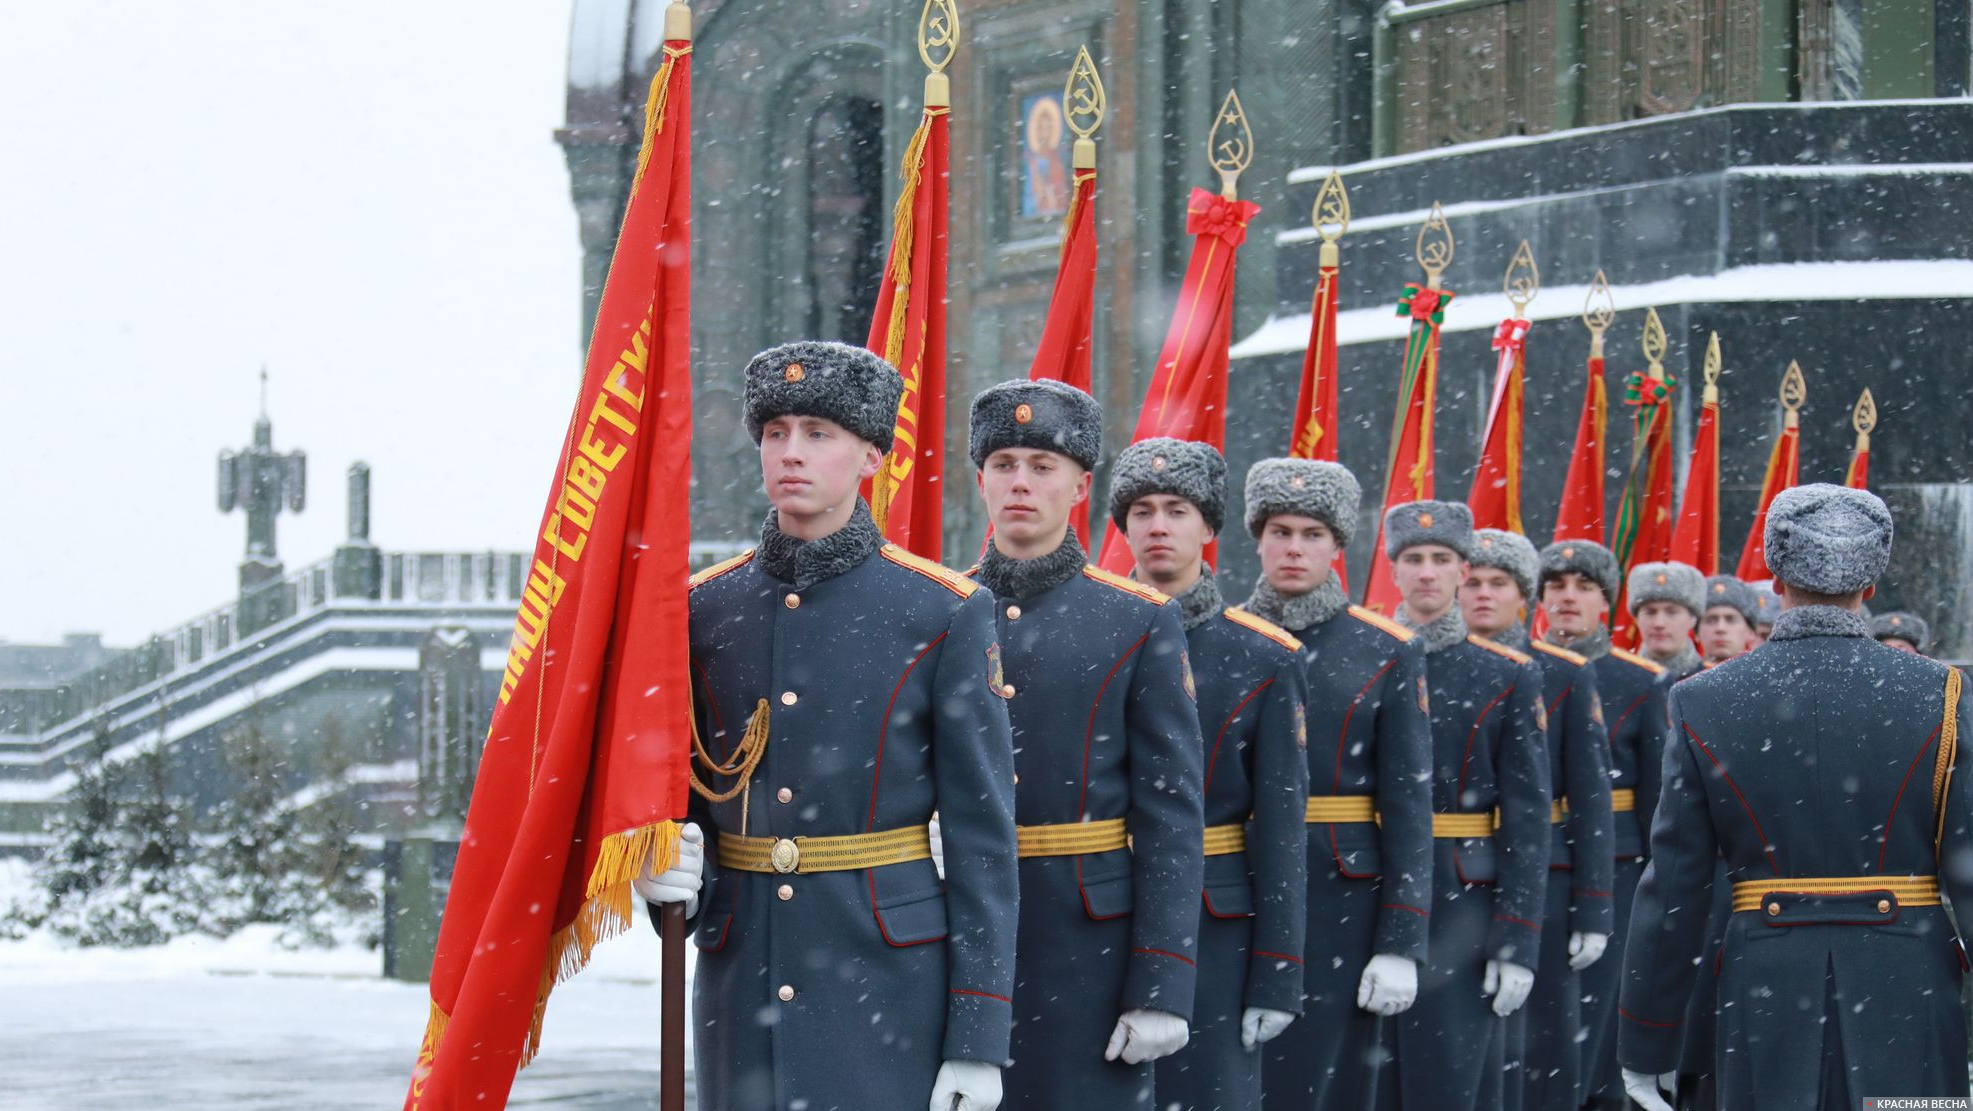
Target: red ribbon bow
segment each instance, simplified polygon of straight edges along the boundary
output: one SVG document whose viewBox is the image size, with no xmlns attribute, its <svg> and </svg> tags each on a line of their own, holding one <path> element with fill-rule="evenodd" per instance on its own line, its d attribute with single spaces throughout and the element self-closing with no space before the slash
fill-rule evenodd
<svg viewBox="0 0 1973 1111">
<path fill-rule="evenodd" d="M 1399 316 L 1409 315 L 1416 322 L 1429 322 L 1435 325 L 1443 324 L 1445 308 L 1455 294 L 1448 291 L 1408 283 L 1396 309 Z"/>
<path fill-rule="evenodd" d="M 1526 336 L 1531 327 L 1531 321 L 1520 318 L 1513 318 L 1501 321 L 1492 342 L 1492 348 L 1496 351 L 1512 350 L 1518 352 L 1524 350 Z"/>
<path fill-rule="evenodd" d="M 1625 403 L 1642 408 L 1661 405 L 1667 403 L 1673 390 L 1670 379 L 1659 379 L 1642 372 L 1632 372 L 1625 380 Z"/>
<path fill-rule="evenodd" d="M 1246 201 L 1230 200 L 1207 190 L 1194 188 L 1188 207 L 1187 233 L 1196 236 L 1204 234 L 1217 237 L 1231 247 L 1240 247 L 1246 238 L 1248 222 L 1259 210 L 1259 205 Z"/>
</svg>

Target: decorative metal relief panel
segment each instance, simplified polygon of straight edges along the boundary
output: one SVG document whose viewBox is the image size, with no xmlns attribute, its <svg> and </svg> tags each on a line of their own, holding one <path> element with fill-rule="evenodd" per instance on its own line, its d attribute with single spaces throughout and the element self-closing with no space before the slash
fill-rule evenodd
<svg viewBox="0 0 1973 1111">
<path fill-rule="evenodd" d="M 1496 4 L 1412 18 L 1394 28 L 1398 73 L 1399 149 L 1408 151 L 1511 135 L 1543 132 L 1552 128 L 1554 23 L 1553 5 L 1525 0 L 1504 0 Z"/>
<path fill-rule="evenodd" d="M 1756 99 L 1758 83 L 1759 6 L 1746 0 L 1594 0 L 1587 7 L 1583 104 L 1587 123 L 1605 123 L 1675 113 L 1721 104 Z"/>
</svg>

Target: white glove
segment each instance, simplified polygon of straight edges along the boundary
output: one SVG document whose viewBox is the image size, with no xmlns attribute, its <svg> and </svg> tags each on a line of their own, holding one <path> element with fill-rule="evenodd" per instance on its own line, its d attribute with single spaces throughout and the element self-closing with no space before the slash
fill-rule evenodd
<svg viewBox="0 0 1973 1111">
<path fill-rule="evenodd" d="M 1251 1050 L 1279 1035 L 1294 1021 L 1296 1016 L 1288 1012 L 1265 1008 L 1249 1007 L 1244 1010 L 1242 1020 L 1242 1044 L 1245 1049 Z"/>
<path fill-rule="evenodd" d="M 1597 962 L 1606 950 L 1609 938 L 1607 934 L 1588 932 L 1573 932 L 1570 936 L 1568 944 L 1569 965 L 1571 969 L 1580 971 L 1589 967 Z"/>
<path fill-rule="evenodd" d="M 1656 1076 L 1624 1069 L 1621 1074 L 1625 1090 L 1630 1099 L 1646 1111 L 1674 1111 L 1667 1098 L 1675 1091 L 1677 1072 L 1669 1072 Z"/>
<path fill-rule="evenodd" d="M 647 902 L 660 905 L 684 903 L 687 918 L 695 914 L 703 881 L 704 861 L 704 832 L 695 824 L 687 823 L 680 832 L 676 862 L 663 873 L 655 873 L 655 854 L 647 860 L 642 874 L 633 879 L 634 891 Z"/>
<path fill-rule="evenodd" d="M 1484 977 L 1483 992 L 1494 997 L 1492 1010 L 1502 1018 L 1511 1015 L 1525 1003 L 1531 991 L 1535 973 L 1527 967 L 1508 961 L 1488 960 Z"/>
<path fill-rule="evenodd" d="M 942 881 L 946 876 L 942 842 L 941 829 L 938 816 L 934 812 L 928 823 L 928 831 L 931 857 L 938 875 Z"/>
<path fill-rule="evenodd" d="M 1000 1067 L 982 1062 L 966 1060 L 945 1060 L 937 1073 L 928 1111 L 995 1111 L 1001 1102 L 1003 1093 Z"/>
<path fill-rule="evenodd" d="M 1367 963 L 1360 978 L 1356 1001 L 1358 1007 L 1371 1013 L 1386 1016 L 1395 1015 L 1409 1009 L 1416 1000 L 1418 988 L 1417 962 L 1407 957 L 1390 954 L 1375 954 Z"/>
<path fill-rule="evenodd" d="M 1189 1026 L 1186 1020 L 1168 1012 L 1153 1009 L 1141 1008 L 1125 1012 L 1120 1018 L 1110 1038 L 1105 1053 L 1105 1060 L 1114 1061 L 1120 1058 L 1128 1065 L 1137 1065 L 1169 1056 L 1185 1046 L 1189 1040 Z"/>
</svg>

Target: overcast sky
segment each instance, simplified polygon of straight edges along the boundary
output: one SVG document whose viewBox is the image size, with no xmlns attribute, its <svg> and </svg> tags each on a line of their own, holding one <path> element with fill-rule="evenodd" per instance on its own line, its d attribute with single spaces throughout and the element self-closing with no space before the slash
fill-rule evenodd
<svg viewBox="0 0 1973 1111">
<path fill-rule="evenodd" d="M 562 120 L 569 0 L 278 0 L 44 0 L 10 3 L 0 52 L 0 402 L 1 640 L 44 643 L 67 631 L 97 631 L 128 645 L 232 599 L 246 522 L 215 508 L 215 454 L 250 443 L 261 364 L 268 366 L 275 447 L 309 453 L 307 511 L 280 519 L 279 552 L 290 569 L 327 557 L 345 530 L 344 471 L 357 458 L 373 466 L 372 538 L 385 549 L 523 550 L 541 509 L 579 370 L 579 252 L 565 166 L 550 133 Z"/>
</svg>

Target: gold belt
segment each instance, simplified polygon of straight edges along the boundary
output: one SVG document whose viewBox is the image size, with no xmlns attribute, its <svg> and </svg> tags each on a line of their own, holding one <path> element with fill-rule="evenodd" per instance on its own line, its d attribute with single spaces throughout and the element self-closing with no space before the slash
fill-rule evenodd
<svg viewBox="0 0 1973 1111">
<path fill-rule="evenodd" d="M 721 833 L 718 840 L 718 863 L 723 867 L 754 873 L 802 874 L 858 870 L 931 858 L 928 827 L 917 826 L 889 831 L 841 836 L 812 836 L 788 838 L 752 837 Z"/>
<path fill-rule="evenodd" d="M 1378 820 L 1372 797 L 1367 795 L 1331 795 L 1327 796 L 1311 796 L 1306 800 L 1305 819 L 1306 823 L 1365 823 Z"/>
<path fill-rule="evenodd" d="M 1773 879 L 1736 882 L 1733 886 L 1733 912 L 1765 911 L 1768 915 L 1780 915 L 1780 903 L 1763 904 L 1768 895 L 1843 895 L 1887 893 L 1895 897 L 1899 906 L 1940 906 L 1940 891 L 1937 876 L 1864 876 L 1860 877 L 1785 877 Z M 1878 910 L 1887 914 L 1891 908 L 1888 901 L 1880 901 Z"/>
<path fill-rule="evenodd" d="M 1203 836 L 1205 856 L 1222 856 L 1244 852 L 1246 848 L 1245 830 L 1241 823 L 1205 827 Z"/>
<path fill-rule="evenodd" d="M 1128 843 L 1125 819 L 1118 818 L 1102 821 L 1024 826 L 1017 826 L 1017 857 L 1024 858 L 1078 856 L 1125 849 Z"/>
<path fill-rule="evenodd" d="M 1627 812 L 1634 811 L 1636 807 L 1636 794 L 1635 789 L 1623 788 L 1612 789 L 1612 812 Z"/>
<path fill-rule="evenodd" d="M 1564 821 L 1569 811 L 1566 797 L 1552 801 L 1550 815 L 1551 824 L 1559 824 Z"/>
<path fill-rule="evenodd" d="M 1497 826 L 1497 812 L 1490 811 L 1477 813 L 1436 813 L 1432 815 L 1433 834 L 1434 838 L 1482 838 L 1492 836 Z"/>
</svg>

